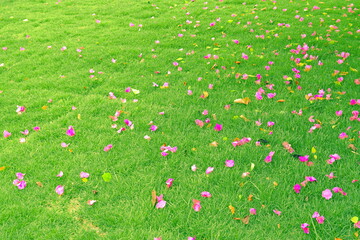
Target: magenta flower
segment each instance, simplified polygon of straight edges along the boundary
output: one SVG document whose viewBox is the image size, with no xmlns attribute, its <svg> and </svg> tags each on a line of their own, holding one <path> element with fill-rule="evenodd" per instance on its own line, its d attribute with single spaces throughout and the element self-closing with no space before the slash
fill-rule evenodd
<svg viewBox="0 0 360 240">
<path fill-rule="evenodd" d="M 26 175 L 20 172 L 19 172 L 17 173 L 16 174 L 17 179 L 22 180 L 24 177 Z"/>
<path fill-rule="evenodd" d="M 105 146 L 103 150 L 106 152 L 110 151 L 113 147 L 113 146 L 114 145 L 110 144 L 106 146 Z"/>
<path fill-rule="evenodd" d="M 199 212 L 201 209 L 200 201 L 195 199 L 193 199 L 193 207 L 194 211 Z"/>
<path fill-rule="evenodd" d="M 158 209 L 163 208 L 165 207 L 167 202 L 163 199 L 163 194 L 159 195 L 161 196 L 156 196 L 157 202 L 156 206 L 154 206 Z"/>
<path fill-rule="evenodd" d="M 322 197 L 323 197 L 328 200 L 331 199 L 333 194 L 332 193 L 330 189 L 327 189 L 322 192 Z"/>
<path fill-rule="evenodd" d="M 267 123 L 267 126 L 270 127 L 276 124 L 274 123 L 276 122 L 271 122 L 271 121 Z"/>
<path fill-rule="evenodd" d="M 282 212 L 278 210 L 277 211 L 276 209 L 272 211 L 279 216 L 280 216 Z"/>
<path fill-rule="evenodd" d="M 155 125 L 151 125 L 150 129 L 151 131 L 155 131 L 159 128 Z"/>
<path fill-rule="evenodd" d="M 63 172 L 61 170 L 58 175 L 55 176 L 60 177 L 64 176 L 63 175 Z"/>
<path fill-rule="evenodd" d="M 66 135 L 67 135 L 71 137 L 75 135 L 75 131 L 73 127 L 74 126 L 69 126 L 67 132 L 66 130 Z"/>
<path fill-rule="evenodd" d="M 221 131 L 222 129 L 222 125 L 218 124 L 217 123 L 214 127 L 214 130 L 217 131 Z"/>
<path fill-rule="evenodd" d="M 294 185 L 293 189 L 296 193 L 300 193 L 301 187 L 301 185 L 297 184 L 295 185 Z"/>
<path fill-rule="evenodd" d="M 307 156 L 299 156 L 299 160 L 302 162 L 307 162 L 309 159 L 309 155 L 305 155 Z"/>
<path fill-rule="evenodd" d="M 308 229 L 309 224 L 305 223 L 301 224 L 301 226 L 302 230 L 303 228 L 304 233 L 309 234 L 309 227 Z"/>
<path fill-rule="evenodd" d="M 201 192 L 201 196 L 203 197 L 210 198 L 212 196 L 210 192 L 204 191 L 205 192 Z"/>
<path fill-rule="evenodd" d="M 20 181 L 18 185 L 17 184 L 18 189 L 22 190 L 23 189 L 26 187 L 26 181 Z"/>
<path fill-rule="evenodd" d="M 81 172 L 80 174 L 80 178 L 87 178 L 91 175 L 90 174 L 85 172 Z"/>
<path fill-rule="evenodd" d="M 225 166 L 228 167 L 233 167 L 234 165 L 234 160 L 226 160 L 225 162 Z"/>
<path fill-rule="evenodd" d="M 174 179 L 170 178 L 165 182 L 168 189 L 169 188 L 172 186 Z"/>
<path fill-rule="evenodd" d="M 22 132 L 20 132 L 24 135 L 28 135 L 29 134 L 29 130 L 25 129 L 27 130 L 25 130 Z"/>
<path fill-rule="evenodd" d="M 210 174 L 212 171 L 213 173 L 214 167 L 209 167 L 207 168 L 205 173 L 208 174 Z"/>
<path fill-rule="evenodd" d="M 256 215 L 256 209 L 254 208 L 250 208 L 249 213 L 250 211 L 250 215 Z"/>
<path fill-rule="evenodd" d="M 40 129 L 41 128 L 37 126 L 33 128 L 35 131 L 39 131 Z"/>
<path fill-rule="evenodd" d="M 64 191 L 64 186 L 60 185 L 59 185 L 55 188 L 55 192 L 59 195 L 61 195 L 59 196 L 63 195 Z"/>
<path fill-rule="evenodd" d="M 4 138 L 7 138 L 11 136 L 11 133 L 5 130 L 4 130 L 3 134 Z"/>
<path fill-rule="evenodd" d="M 339 134 L 338 138 L 342 139 L 347 138 L 348 138 L 348 135 L 344 132 L 343 132 Z"/>
<path fill-rule="evenodd" d="M 21 114 L 26 111 L 26 108 L 23 106 L 17 106 L 16 112 L 19 114 Z"/>
<path fill-rule="evenodd" d="M 268 156 L 266 156 L 264 160 L 266 163 L 270 163 L 272 160 L 272 158 L 275 152 L 273 151 L 271 152 L 270 152 Z"/>
</svg>

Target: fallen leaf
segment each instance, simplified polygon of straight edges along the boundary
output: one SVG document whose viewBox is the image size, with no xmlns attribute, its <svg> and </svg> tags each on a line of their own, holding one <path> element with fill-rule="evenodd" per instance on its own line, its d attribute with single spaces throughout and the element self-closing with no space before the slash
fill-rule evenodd
<svg viewBox="0 0 360 240">
<path fill-rule="evenodd" d="M 152 190 L 152 196 L 151 194 L 152 198 L 151 201 L 153 207 L 155 205 L 157 200 L 156 195 L 156 191 L 154 190 Z"/>
<path fill-rule="evenodd" d="M 2 167 L 0 167 L 0 171 L 2 171 L 6 169 L 6 167 L 4 166 Z"/>
<path fill-rule="evenodd" d="M 219 144 L 215 141 L 211 143 L 208 145 L 215 147 L 219 146 L 217 145 Z"/>
<path fill-rule="evenodd" d="M 235 213 L 235 208 L 231 205 L 230 204 L 228 208 L 230 209 L 232 215 L 233 214 Z"/>
<path fill-rule="evenodd" d="M 41 108 L 44 110 L 45 110 L 49 107 L 47 106 L 42 106 Z"/>
<path fill-rule="evenodd" d="M 234 103 L 239 103 L 247 105 L 251 102 L 250 98 L 246 97 L 242 99 L 238 99 L 234 100 Z"/>
<path fill-rule="evenodd" d="M 348 147 L 349 148 L 353 150 L 354 151 L 358 150 L 357 149 L 354 144 L 349 144 Z"/>
<path fill-rule="evenodd" d="M 247 122 L 252 121 L 250 120 L 243 115 L 240 115 L 240 118 Z"/>
<path fill-rule="evenodd" d="M 253 199 L 253 195 L 251 193 L 248 197 L 248 201 L 252 201 Z"/>
<path fill-rule="evenodd" d="M 248 224 L 249 222 L 250 216 L 246 216 L 245 218 L 241 219 L 241 220 L 244 224 Z"/>
<path fill-rule="evenodd" d="M 281 103 L 286 101 L 283 99 L 279 99 L 281 100 L 277 100 L 277 102 L 281 102 Z"/>
<path fill-rule="evenodd" d="M 42 187 L 43 187 L 43 184 L 40 182 L 36 182 L 37 186 Z"/>
</svg>

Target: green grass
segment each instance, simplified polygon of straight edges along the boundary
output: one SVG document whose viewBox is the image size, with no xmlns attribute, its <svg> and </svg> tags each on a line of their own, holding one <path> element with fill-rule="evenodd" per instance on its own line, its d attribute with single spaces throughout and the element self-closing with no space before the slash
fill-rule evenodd
<svg viewBox="0 0 360 240">
<path fill-rule="evenodd" d="M 359 151 L 348 148 L 349 143 L 359 148 L 359 121 L 349 121 L 353 111 L 359 111 L 359 105 L 349 105 L 350 100 L 359 98 L 359 32 L 359 5 L 346 1 L 254 1 L 240 2 L 235 0 L 213 1 L 142 1 L 68 0 L 56 1 L 34 0 L 28 3 L 18 0 L 3 0 L 0 5 L 0 49 L 0 65 L 0 119 L 0 131 L 8 130 L 13 135 L 0 139 L 0 168 L 0 200 L 0 239 L 155 239 L 186 239 L 190 236 L 203 239 L 357 239 L 358 231 L 350 219 L 360 215 L 359 200 L 359 179 Z M 282 146 L 283 141 L 288 141 L 299 155 L 309 155 L 314 165 L 308 166 L 289 154 Z M 331 88 L 331 99 L 308 101 L 304 95 Z M 305 43 L 310 47 L 308 54 L 316 56 L 316 60 L 303 59 L 303 54 L 294 54 L 289 51 Z M 154 190 L 168 202 L 164 209 L 155 209 L 150 195 Z M 335 193 L 329 201 L 322 197 L 322 190 L 341 187 L 348 195 Z M 17 172 L 25 173 L 26 188 L 21 190 L 12 184 Z M 277 95 L 272 99 L 257 100 L 254 95 L 260 87 Z M 318 181 L 309 183 L 298 193 L 294 193 L 293 186 L 304 181 L 306 176 L 314 176 Z M 164 144 L 179 148 L 164 158 L 159 148 Z M 233 148 L 234 138 L 250 137 L 252 142 Z M 248 217 L 250 208 L 257 208 L 257 215 L 250 216 L 249 225 L 234 219 Z M 341 51 L 352 54 L 341 65 L 336 62 Z M 323 224 L 318 224 L 311 216 L 316 211 L 326 218 Z M 192 199 L 201 200 L 202 209 L 196 213 L 192 207 Z M 342 158 L 331 165 L 325 161 L 336 152 Z M 57 185 L 65 186 L 65 193 L 60 197 L 54 192 Z M 250 97 L 249 105 L 234 103 L 235 99 Z M 229 169 L 223 165 L 226 159 L 235 159 L 235 166 Z M 195 124 L 195 119 L 212 120 L 201 128 Z M 74 126 L 77 135 L 69 137 L 65 133 L 69 126 Z M 270 151 L 275 151 L 272 163 L 263 162 Z M 116 123 L 110 120 L 118 109 L 123 111 Z M 91 174 L 87 182 L 83 182 L 79 175 L 83 171 Z M 304 223 L 309 223 L 310 235 L 305 234 L 300 227 Z M 301 79 L 294 79 L 292 68 L 301 70 Z M 111 182 L 105 182 L 102 178 L 103 173 L 112 173 Z M 125 118 L 135 123 L 131 131 L 124 123 Z M 26 111 L 20 115 L 16 113 L 17 106 L 26 106 Z M 203 191 L 210 191 L 212 198 L 204 198 L 199 195 Z M 257 147 L 254 142 L 263 138 L 269 142 Z M 164 181 L 174 178 L 174 185 L 168 189 Z M 213 129 L 216 123 L 224 125 L 222 131 L 217 132 Z M 302 59 L 300 66 L 290 60 L 291 56 Z M 149 130 L 151 121 L 160 128 L 155 132 Z M 292 84 L 284 84 L 284 74 L 292 78 Z M 262 74 L 260 85 L 254 83 L 256 74 Z M 128 87 L 139 90 L 139 94 L 123 91 Z M 108 143 L 114 146 L 108 153 L 102 150 Z M 207 54 L 218 55 L 218 59 L 204 59 Z M 206 167 L 214 167 L 214 171 L 206 176 Z M 337 138 L 344 131 L 350 137 L 343 139 Z M 304 64 L 313 66 L 309 72 L 304 72 Z M 274 63 L 268 71 L 264 68 L 270 60 Z M 308 132 L 316 122 L 322 127 Z M 108 99 L 109 92 L 113 92 L 118 99 Z M 87 204 L 87 200 L 98 200 L 92 207 Z M 251 75 L 246 81 L 236 74 Z M 199 98 L 205 90 L 210 95 L 206 98 Z M 266 125 L 270 120 L 276 123 L 270 129 Z M 119 127 L 127 127 L 126 131 L 117 134 Z M 274 214 L 273 209 L 281 210 L 281 217 Z M 61 142 L 70 143 L 69 147 L 61 148 Z M 290 113 L 302 109 L 302 116 Z M 343 110 L 343 116 L 335 116 L 337 110 Z M 250 177 L 242 178 L 243 172 L 250 172 Z M 195 173 L 190 168 L 194 164 L 199 168 Z M 254 122 L 259 119 L 264 123 L 259 127 Z M 64 172 L 63 178 L 56 177 L 60 170 Z M 31 133 L 27 136 L 20 134 L 26 129 Z M 325 177 L 334 171 L 335 179 Z M 242 53 L 249 55 L 249 60 L 242 59 Z M 274 90 L 267 89 L 267 84 L 274 84 Z M 236 209 L 233 215 L 229 209 L 230 204 Z M 339 31 L 331 30 L 330 25 L 336 25 Z M 181 72 L 172 63 L 178 61 Z M 201 113 L 206 109 L 210 112 L 206 117 Z M 167 81 L 170 88 L 160 88 Z M 32 128 L 36 126 L 42 128 L 37 133 Z M 20 143 L 19 138 L 26 138 L 26 143 Z M 300 22 L 295 15 L 306 18 Z M 333 77 L 334 69 L 341 72 Z M 218 142 L 217 148 L 208 144 Z M 336 83 L 341 75 L 345 80 Z M 314 115 L 314 123 L 307 120 Z M 264 40 L 255 36 L 264 34 Z M 291 26 L 278 26 L 281 22 Z M 143 139 L 147 134 L 152 140 Z"/>
</svg>

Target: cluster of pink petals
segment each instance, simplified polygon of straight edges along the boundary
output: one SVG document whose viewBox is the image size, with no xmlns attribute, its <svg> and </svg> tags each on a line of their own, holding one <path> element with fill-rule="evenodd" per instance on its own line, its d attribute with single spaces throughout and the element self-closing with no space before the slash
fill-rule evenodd
<svg viewBox="0 0 360 240">
<path fill-rule="evenodd" d="M 348 138 L 348 137 L 347 133 L 343 132 L 339 134 L 338 138 L 342 139 L 347 138 Z"/>
<path fill-rule="evenodd" d="M 150 128 L 151 131 L 155 131 L 159 128 L 155 125 L 151 125 Z"/>
<path fill-rule="evenodd" d="M 299 184 L 294 185 L 293 189 L 296 193 L 300 193 L 301 188 L 306 186 L 308 182 L 314 182 L 318 180 L 315 177 L 311 176 L 306 176 L 304 181 Z"/>
<path fill-rule="evenodd" d="M 352 111 L 352 115 L 354 115 L 350 117 L 350 121 L 356 121 L 354 120 L 360 121 L 359 112 L 360 111 Z"/>
<path fill-rule="evenodd" d="M 276 209 L 274 209 L 273 212 L 279 216 L 280 216 L 282 212 Z"/>
<path fill-rule="evenodd" d="M 162 156 L 166 156 L 170 153 L 169 152 L 175 153 L 177 151 L 177 147 L 175 146 L 176 147 L 166 146 L 161 146 L 160 149 L 162 151 L 161 154 Z"/>
<path fill-rule="evenodd" d="M 308 223 L 305 223 L 301 224 L 301 227 L 304 232 L 304 233 L 309 234 L 310 232 L 308 226 L 310 225 Z"/>
<path fill-rule="evenodd" d="M 105 146 L 103 150 L 106 152 L 110 151 L 113 147 L 113 146 L 114 145 L 110 144 L 106 146 Z"/>
<path fill-rule="evenodd" d="M 332 190 L 332 192 L 330 189 L 327 189 L 322 192 L 322 197 L 323 197 L 328 200 L 332 198 L 333 194 L 332 193 L 333 190 L 334 193 L 339 193 L 343 195 L 344 196 L 348 195 L 347 194 L 347 193 L 343 191 L 344 190 L 338 187 L 334 187 Z"/>
<path fill-rule="evenodd" d="M 261 95 L 266 94 L 265 90 L 261 87 L 260 87 L 255 94 L 256 99 L 258 100 L 262 100 L 263 98 L 263 96 Z M 269 98 L 270 99 L 275 97 L 276 95 L 276 93 L 267 93 L 267 98 Z M 269 89 L 273 89 L 271 88 L 273 87 L 269 88 Z"/>
<path fill-rule="evenodd" d="M 4 130 L 3 133 L 4 138 L 7 138 L 11 136 L 11 133 L 6 130 Z"/>
<path fill-rule="evenodd" d="M 159 195 L 161 196 L 156 196 L 157 203 L 155 207 L 158 209 L 163 208 L 165 207 L 167 202 L 163 199 L 163 194 Z"/>
<path fill-rule="evenodd" d="M 74 126 L 69 126 L 67 132 L 66 130 L 66 135 L 71 136 L 71 137 L 75 135 L 75 131 L 73 127 Z"/>
<path fill-rule="evenodd" d="M 344 196 L 345 196 L 348 194 L 342 190 L 344 189 L 337 187 L 335 187 L 331 190 L 335 193 L 340 193 Z"/>
<path fill-rule="evenodd" d="M 266 163 L 270 163 L 272 160 L 272 158 L 275 153 L 275 151 L 271 151 L 268 156 L 266 156 L 264 160 Z"/>
<path fill-rule="evenodd" d="M 255 208 L 250 208 L 249 211 L 250 215 L 256 215 L 256 213 L 257 213 Z"/>
<path fill-rule="evenodd" d="M 316 218 L 316 219 L 319 224 L 323 224 L 325 219 L 325 217 L 323 216 L 319 216 L 321 215 L 317 212 L 313 212 L 315 213 L 312 215 L 312 218 Z"/>
<path fill-rule="evenodd" d="M 299 161 L 304 162 L 310 161 L 309 160 L 309 155 L 304 155 L 306 156 L 299 156 Z"/>
<path fill-rule="evenodd" d="M 217 124 L 214 126 L 214 130 L 217 131 L 221 131 L 223 127 L 222 126 L 221 124 Z"/>
<path fill-rule="evenodd" d="M 80 178 L 87 178 L 91 175 L 89 173 L 85 172 L 81 172 L 80 174 Z"/>
<path fill-rule="evenodd" d="M 59 196 L 63 195 L 64 191 L 64 186 L 60 185 L 59 185 L 55 188 L 55 192 L 59 195 L 61 195 Z"/>
<path fill-rule="evenodd" d="M 351 99 L 349 103 L 351 105 L 360 105 L 360 99 Z"/>
<path fill-rule="evenodd" d="M 239 146 L 241 146 L 251 141 L 251 138 L 247 138 L 245 137 L 239 140 L 235 140 L 237 141 L 232 142 L 232 144 L 234 147 Z"/>
<path fill-rule="evenodd" d="M 235 162 L 234 164 L 234 160 L 226 160 L 225 162 L 225 166 L 227 167 L 231 167 L 230 168 L 234 166 Z"/>
<path fill-rule="evenodd" d="M 169 178 L 165 183 L 166 183 L 166 187 L 169 188 L 172 186 L 174 179 L 173 178 Z"/>
<path fill-rule="evenodd" d="M 201 196 L 206 198 L 210 198 L 212 196 L 210 192 L 204 191 L 205 192 L 201 192 Z"/>
<path fill-rule="evenodd" d="M 208 167 L 205 172 L 207 174 L 209 174 L 213 172 L 214 168 L 215 167 Z"/>
<path fill-rule="evenodd" d="M 17 173 L 16 174 L 17 180 L 16 178 L 13 182 L 14 185 L 18 187 L 18 189 L 23 189 L 25 188 L 27 184 L 26 181 L 22 180 L 24 179 L 24 175 L 26 175 L 20 172 L 19 172 Z"/>
<path fill-rule="evenodd" d="M 319 124 L 314 124 L 310 129 L 308 132 L 311 133 L 316 129 L 320 129 L 321 127 L 321 125 Z"/>
<path fill-rule="evenodd" d="M 193 204 L 192 209 L 193 207 L 194 211 L 198 212 L 202 209 L 201 208 L 200 200 L 193 199 Z"/>
<path fill-rule="evenodd" d="M 328 156 L 330 157 L 327 161 L 328 164 L 332 164 L 337 160 L 341 159 L 341 157 L 337 154 L 332 154 Z"/>
<path fill-rule="evenodd" d="M 19 114 L 21 114 L 25 112 L 26 110 L 27 109 L 23 106 L 17 106 L 16 112 Z"/>
</svg>

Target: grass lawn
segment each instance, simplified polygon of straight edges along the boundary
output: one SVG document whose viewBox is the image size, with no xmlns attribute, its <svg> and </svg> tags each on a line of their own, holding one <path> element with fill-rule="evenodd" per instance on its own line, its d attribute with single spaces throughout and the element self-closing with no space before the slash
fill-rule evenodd
<svg viewBox="0 0 360 240">
<path fill-rule="evenodd" d="M 359 5 L 354 1 L 289 0 L 285 1 L 253 0 L 211 0 L 205 1 L 125 0 L 2 0 L 0 5 L 0 129 L 3 133 L 0 140 L 0 239 L 198 239 L 359 239 L 360 217 L 360 151 L 360 82 Z"/>
</svg>

